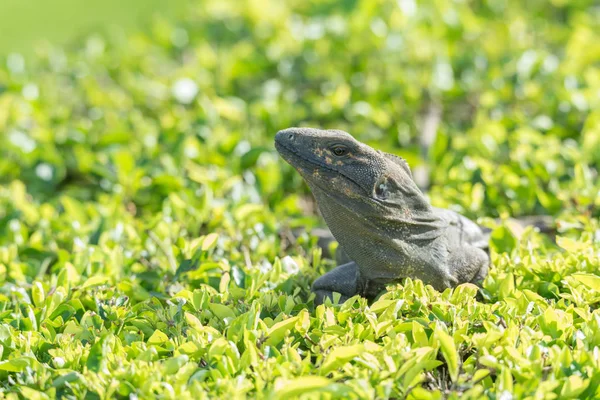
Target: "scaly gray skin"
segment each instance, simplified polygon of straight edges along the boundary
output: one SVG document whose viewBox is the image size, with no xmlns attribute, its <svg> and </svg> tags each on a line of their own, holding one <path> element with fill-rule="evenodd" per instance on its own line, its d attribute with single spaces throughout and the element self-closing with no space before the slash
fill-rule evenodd
<svg viewBox="0 0 600 400">
<path fill-rule="evenodd" d="M 348 133 L 338 130 L 321 130 L 309 128 L 290 128 L 276 133 L 275 144 L 280 155 L 301 174 L 311 189 L 326 223 L 343 250 L 352 261 L 339 266 L 316 280 L 312 288 L 317 297 L 316 302 L 321 303 L 334 292 L 341 293 L 341 302 L 357 294 L 372 299 L 384 289 L 386 284 L 398 282 L 404 277 L 417 278 L 441 291 L 465 282 L 479 282 L 485 278 L 490 263 L 487 236 L 477 224 L 453 211 L 432 207 L 414 182 L 408 165 L 403 158 L 376 150 L 356 140 Z"/>
</svg>

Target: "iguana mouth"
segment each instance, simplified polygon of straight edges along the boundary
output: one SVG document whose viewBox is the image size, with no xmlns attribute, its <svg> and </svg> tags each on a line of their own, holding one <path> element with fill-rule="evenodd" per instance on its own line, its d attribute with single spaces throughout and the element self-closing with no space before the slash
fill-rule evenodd
<svg viewBox="0 0 600 400">
<path fill-rule="evenodd" d="M 284 144 L 279 142 L 275 142 L 275 146 L 277 150 L 283 157 L 287 162 L 287 158 L 295 158 L 300 160 L 304 163 L 321 168 L 335 174 L 343 176 L 346 179 L 354 184 L 366 197 L 370 198 L 368 191 L 367 191 L 353 179 L 347 175 L 340 171 L 332 168 L 325 163 L 321 162 L 317 159 L 309 159 L 302 155 L 300 152 L 293 148 L 289 147 Z M 290 163 L 294 168 L 299 169 L 294 163 Z M 305 178 L 308 180 L 311 178 Z"/>
</svg>

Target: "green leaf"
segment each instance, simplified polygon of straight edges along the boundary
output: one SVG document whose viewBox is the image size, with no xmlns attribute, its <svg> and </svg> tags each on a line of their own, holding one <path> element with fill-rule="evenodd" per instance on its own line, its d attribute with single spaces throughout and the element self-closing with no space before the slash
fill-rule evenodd
<svg viewBox="0 0 600 400">
<path fill-rule="evenodd" d="M 247 169 L 253 167 L 256 163 L 261 154 L 271 150 L 266 147 L 255 147 L 250 150 L 241 156 L 241 169 Z"/>
<path fill-rule="evenodd" d="M 29 400 L 46 400 L 51 398 L 45 393 L 44 392 L 33 389 L 26 386 L 20 386 L 19 389 L 24 398 L 28 399 Z"/>
<path fill-rule="evenodd" d="M 81 285 L 80 289 L 83 290 L 93 287 L 102 285 L 110 281 L 109 277 L 100 275 L 98 276 L 94 276 L 89 278 Z"/>
<path fill-rule="evenodd" d="M 216 246 L 219 235 L 215 233 L 210 233 L 204 237 L 201 247 L 202 251 L 207 251 L 212 249 Z"/>
<path fill-rule="evenodd" d="M 582 242 L 566 237 L 561 236 L 557 236 L 556 241 L 557 245 L 566 250 L 573 253 L 576 253 L 581 251 L 589 246 L 589 244 Z"/>
<path fill-rule="evenodd" d="M 70 319 L 70 317 L 74 315 L 76 313 L 76 309 L 72 306 L 68 304 L 64 303 L 58 306 L 52 313 L 49 317 L 50 320 L 54 320 L 58 317 L 60 316 L 61 317 L 63 322 L 65 322 Z"/>
<path fill-rule="evenodd" d="M 326 357 L 320 369 L 321 374 L 325 375 L 334 370 L 341 367 L 351 360 L 358 356 L 362 354 L 364 350 L 364 345 L 360 344 L 348 346 L 342 346 L 334 348 Z"/>
<path fill-rule="evenodd" d="M 209 303 L 209 308 L 217 317 L 221 319 L 230 318 L 235 318 L 236 316 L 232 309 L 224 305 L 217 303 Z"/>
<path fill-rule="evenodd" d="M 63 387 L 68 383 L 74 382 L 78 380 L 82 379 L 82 377 L 79 373 L 75 372 L 69 372 L 68 374 L 62 375 L 58 377 L 52 382 L 52 386 L 57 388 L 61 388 Z"/>
<path fill-rule="evenodd" d="M 200 320 L 194 315 L 190 313 L 186 312 L 184 316 L 187 323 L 194 329 L 200 332 L 204 331 L 203 330 L 203 326 Z"/>
<path fill-rule="evenodd" d="M 32 299 L 34 304 L 38 307 L 42 307 L 45 300 L 45 292 L 43 287 L 41 283 L 37 281 L 33 283 L 32 288 Z"/>
<path fill-rule="evenodd" d="M 176 274 L 174 274 L 178 277 L 182 274 L 186 272 L 192 271 L 198 267 L 198 262 L 190 259 L 187 259 L 182 261 L 177 269 Z"/>
<path fill-rule="evenodd" d="M 326 387 L 332 383 L 329 379 L 319 376 L 304 376 L 294 379 L 279 379 L 275 384 L 275 395 L 279 398 L 287 398 L 301 395 L 316 391 L 317 391 Z"/>
<path fill-rule="evenodd" d="M 600 276 L 595 275 L 591 274 L 581 273 L 576 273 L 571 275 L 571 277 L 572 277 L 583 284 L 589 288 L 594 290 L 600 292 Z"/>
<path fill-rule="evenodd" d="M 268 330 L 267 335 L 267 339 L 265 343 L 270 346 L 274 346 L 280 343 L 284 338 L 287 335 L 288 331 L 294 328 L 298 320 L 298 316 L 294 317 L 288 318 L 275 324 Z"/>
<path fill-rule="evenodd" d="M 459 372 L 459 358 L 458 354 L 453 338 L 447 333 L 442 329 L 436 328 L 434 333 L 440 344 L 440 349 L 448 367 L 449 374 L 452 381 L 455 382 L 457 381 Z"/>
<path fill-rule="evenodd" d="M 183 366 L 189 361 L 189 357 L 186 355 L 179 355 L 181 356 L 174 357 L 169 359 L 165 362 L 164 367 L 165 374 L 170 375 L 176 374 L 180 369 Z"/>
<path fill-rule="evenodd" d="M 515 247 L 516 249 L 517 242 L 516 238 L 508 227 L 503 225 L 493 230 L 490 236 L 490 243 L 493 248 L 499 253 L 510 253 Z"/>
<path fill-rule="evenodd" d="M 0 327 L 0 343 L 5 344 L 11 339 L 11 333 L 10 326 L 5 324 L 1 324 Z"/>
<path fill-rule="evenodd" d="M 104 359 L 109 350 L 108 349 L 108 340 L 110 335 L 106 334 L 101 336 L 91 348 L 87 359 L 86 366 L 89 370 L 95 372 L 99 372 L 104 364 L 105 360 Z"/>
<path fill-rule="evenodd" d="M 376 313 L 380 313 L 384 311 L 389 307 L 392 305 L 395 305 L 399 302 L 396 300 L 392 300 L 380 299 L 374 303 L 370 306 L 371 311 L 375 312 Z"/>
<path fill-rule="evenodd" d="M 169 339 L 167 335 L 158 329 L 157 328 L 148 340 L 148 344 L 153 345 L 160 345 L 169 341 Z"/>
<path fill-rule="evenodd" d="M 20 372 L 24 371 L 28 367 L 34 366 L 35 359 L 31 357 L 22 356 L 24 357 L 19 357 L 4 361 L 0 361 L 0 371 L 16 372 Z"/>
<path fill-rule="evenodd" d="M 509 297 L 512 296 L 515 290 L 514 275 L 511 273 L 509 273 L 500 281 L 499 292 L 500 297 L 504 299 Z"/>
<path fill-rule="evenodd" d="M 590 382 L 589 379 L 584 379 L 577 375 L 572 375 L 567 378 L 561 390 L 561 398 L 577 398 L 588 386 Z"/>
</svg>

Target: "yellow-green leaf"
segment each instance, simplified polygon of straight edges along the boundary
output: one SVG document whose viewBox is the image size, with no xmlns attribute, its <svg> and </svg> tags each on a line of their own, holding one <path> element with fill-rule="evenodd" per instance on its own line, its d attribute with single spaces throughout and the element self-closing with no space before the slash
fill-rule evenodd
<svg viewBox="0 0 600 400">
<path fill-rule="evenodd" d="M 297 396 L 326 387 L 332 382 L 328 379 L 320 376 L 304 376 L 292 380 L 282 379 L 278 380 L 275 385 L 275 392 L 278 398 L 288 398 L 293 396 Z"/>
<path fill-rule="evenodd" d="M 201 247 L 202 251 L 207 251 L 215 247 L 216 246 L 219 235 L 215 233 L 210 233 L 204 237 Z"/>
<path fill-rule="evenodd" d="M 100 276 L 94 276 L 87 279 L 82 285 L 80 289 L 82 290 L 85 289 L 92 287 L 101 285 L 107 283 L 110 279 L 106 276 L 98 275 Z"/>
<path fill-rule="evenodd" d="M 566 237 L 557 236 L 556 241 L 557 245 L 566 250 L 573 253 L 578 252 L 584 249 L 589 246 L 589 244 L 577 241 L 573 239 Z"/>
<path fill-rule="evenodd" d="M 330 372 L 335 369 L 339 368 L 354 358 L 361 354 L 364 350 L 364 345 L 360 344 L 355 345 L 338 347 L 334 349 L 328 354 L 323 363 L 321 367 L 321 373 L 326 374 Z"/>
<path fill-rule="evenodd" d="M 459 371 L 459 359 L 456 347 L 453 338 L 447 333 L 442 329 L 435 329 L 435 334 L 440 344 L 440 349 L 444 358 L 446 361 L 451 380 L 454 382 L 457 380 Z"/>
<path fill-rule="evenodd" d="M 268 334 L 268 339 L 266 340 L 266 344 L 272 346 L 276 345 L 281 342 L 289 330 L 293 328 L 298 320 L 298 316 L 286 319 L 275 324 L 269 329 Z"/>
<path fill-rule="evenodd" d="M 159 345 L 164 343 L 168 341 L 169 339 L 167 335 L 158 329 L 157 328 L 148 340 L 148 344 L 155 345 Z"/>
<path fill-rule="evenodd" d="M 570 375 L 567 379 L 561 391 L 561 398 L 576 398 L 589 386 L 590 380 L 585 378 L 585 380 L 581 377 L 577 375 Z"/>
<path fill-rule="evenodd" d="M 600 276 L 595 275 L 591 274 L 581 273 L 576 273 L 571 275 L 572 277 L 583 284 L 589 288 L 600 292 Z"/>
</svg>

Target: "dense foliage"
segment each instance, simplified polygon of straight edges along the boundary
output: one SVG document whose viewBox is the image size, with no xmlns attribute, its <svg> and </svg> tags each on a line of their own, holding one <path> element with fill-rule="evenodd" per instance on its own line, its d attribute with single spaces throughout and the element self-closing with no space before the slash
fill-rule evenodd
<svg viewBox="0 0 600 400">
<path fill-rule="evenodd" d="M 44 48 L 30 61 L 14 53 L 3 59 L 0 74 L 0 398 L 152 398 L 258 397 L 385 398 L 590 398 L 600 396 L 600 225 L 598 221 L 600 201 L 600 10 L 592 0 L 546 2 L 370 0 L 318 1 L 206 0 L 191 8 L 184 21 L 157 21 L 147 32 L 125 37 L 93 36 L 70 49 Z M 492 241 L 494 265 L 480 292 L 471 284 L 441 293 L 410 280 L 391 288 L 371 305 L 357 296 L 342 305 L 314 306 L 309 287 L 314 278 L 332 267 L 306 232 L 294 241 L 289 232 L 300 225 L 309 229 L 320 223 L 311 208 L 310 195 L 299 176 L 276 155 L 271 142 L 278 129 L 298 125 L 343 128 L 373 146 L 404 156 L 412 166 L 429 163 L 432 183 L 429 194 L 434 204 L 451 207 L 473 218 L 546 214 L 555 215 L 559 230 L 556 242 L 530 229 L 515 235 L 506 225 L 495 226 Z M 425 153 L 418 142 L 429 109 L 435 105 L 442 113 L 437 139 Z"/>
</svg>

